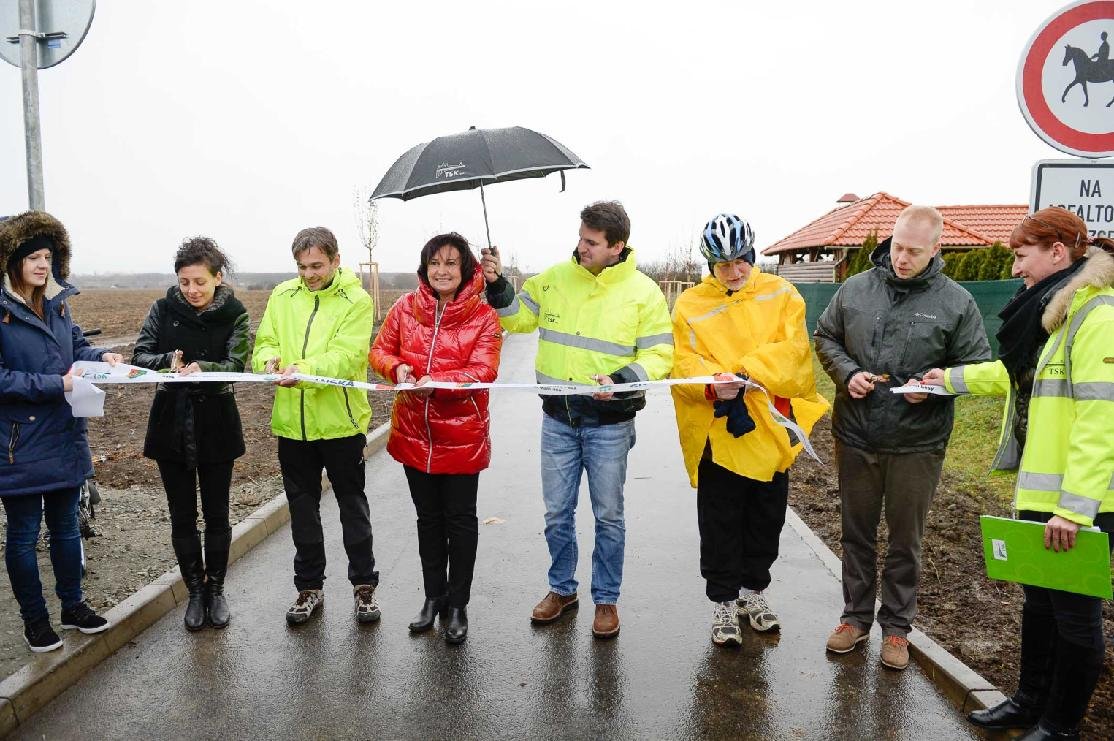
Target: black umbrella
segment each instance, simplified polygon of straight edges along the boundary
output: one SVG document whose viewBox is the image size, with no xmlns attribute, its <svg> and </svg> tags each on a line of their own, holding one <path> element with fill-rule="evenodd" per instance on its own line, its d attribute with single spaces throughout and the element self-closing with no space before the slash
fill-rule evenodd
<svg viewBox="0 0 1114 741">
<path fill-rule="evenodd" d="M 564 191 L 564 169 L 589 168 L 579 157 L 549 136 L 521 127 L 494 129 L 478 129 L 471 127 L 468 131 L 441 137 L 415 146 L 400 157 L 387 172 L 372 194 L 370 200 L 391 197 L 407 200 L 431 194 L 479 187 L 483 206 L 488 245 L 491 241 L 483 185 L 520 179 L 543 177 L 553 172 L 560 172 Z"/>
</svg>

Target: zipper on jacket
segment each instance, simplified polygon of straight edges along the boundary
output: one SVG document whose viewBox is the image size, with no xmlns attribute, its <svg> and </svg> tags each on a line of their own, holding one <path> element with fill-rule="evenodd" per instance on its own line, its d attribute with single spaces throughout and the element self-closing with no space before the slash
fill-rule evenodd
<svg viewBox="0 0 1114 741">
<path fill-rule="evenodd" d="M 348 394 L 349 389 L 345 387 L 341 389 L 343 391 L 346 408 L 347 413 L 351 423 L 356 430 L 359 431 L 359 428 L 353 416 L 350 405 Z"/>
<path fill-rule="evenodd" d="M 308 344 L 312 325 L 319 306 L 319 296 L 314 296 L 314 306 L 307 323 L 301 355 L 304 359 Z M 305 389 L 299 389 L 300 393 L 300 412 L 302 435 L 303 442 L 307 440 L 305 413 Z"/>
<path fill-rule="evenodd" d="M 432 364 L 432 360 L 441 321 L 444 310 L 439 301 L 435 312 L 435 322 L 434 331 L 431 340 L 429 355 L 427 361 L 426 375 L 430 375 Z M 426 473 L 431 473 L 433 446 L 432 433 L 429 420 L 429 409 L 431 396 L 427 396 L 425 400 L 424 413 L 425 422 L 429 444 L 429 450 L 427 458 L 427 462 Z"/>
<path fill-rule="evenodd" d="M 16 422 L 12 422 L 9 446 L 8 452 L 9 464 L 14 464 L 14 454 L 20 435 L 20 425 Z"/>
</svg>

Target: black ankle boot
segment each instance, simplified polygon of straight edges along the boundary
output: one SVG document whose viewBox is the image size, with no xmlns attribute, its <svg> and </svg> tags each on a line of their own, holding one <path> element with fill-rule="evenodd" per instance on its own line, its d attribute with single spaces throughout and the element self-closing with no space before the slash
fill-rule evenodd
<svg viewBox="0 0 1114 741">
<path fill-rule="evenodd" d="M 206 598 L 207 618 L 212 627 L 220 629 L 226 627 L 230 620 L 230 609 L 224 593 L 224 584 L 228 560 L 228 553 L 231 537 L 230 527 L 225 533 L 206 534 L 205 550 L 206 564 Z"/>
<path fill-rule="evenodd" d="M 224 593 L 224 573 L 216 574 L 209 572 L 207 576 L 205 601 L 208 621 L 215 628 L 220 629 L 226 627 L 230 621 L 230 609 Z"/>
<path fill-rule="evenodd" d="M 440 613 L 444 618 L 445 604 L 445 597 L 432 600 L 426 599 L 417 617 L 407 626 L 411 632 L 418 633 L 427 631 L 433 627 L 436 616 Z"/>
<path fill-rule="evenodd" d="M 454 644 L 460 644 L 464 642 L 467 636 L 468 628 L 467 612 L 465 607 L 450 607 L 448 610 L 447 622 L 444 629 L 444 638 L 447 643 Z"/>
<path fill-rule="evenodd" d="M 205 575 L 199 538 L 173 538 L 172 543 L 177 556 L 181 573 L 189 594 L 189 599 L 184 618 L 184 625 L 188 631 L 198 631 L 205 627 L 206 619 L 205 590 Z"/>
</svg>

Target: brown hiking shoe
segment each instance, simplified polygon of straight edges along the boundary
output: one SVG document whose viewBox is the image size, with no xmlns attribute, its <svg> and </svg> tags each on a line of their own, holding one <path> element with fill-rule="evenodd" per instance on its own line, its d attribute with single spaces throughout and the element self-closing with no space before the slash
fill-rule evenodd
<svg viewBox="0 0 1114 741">
<path fill-rule="evenodd" d="M 908 640 L 901 636 L 893 635 L 884 636 L 881 652 L 881 663 L 886 667 L 897 670 L 902 670 L 906 668 L 909 662 Z"/>
<path fill-rule="evenodd" d="M 832 632 L 827 640 L 826 647 L 828 651 L 841 654 L 850 652 L 860 643 L 867 640 L 869 636 L 869 631 L 863 631 L 847 623 L 840 623 Z"/>
<path fill-rule="evenodd" d="M 555 621 L 566 611 L 576 609 L 578 605 L 578 598 L 576 594 L 565 596 L 559 595 L 551 591 L 532 609 L 531 621 L 535 623 L 549 623 Z"/>
<path fill-rule="evenodd" d="M 618 635 L 620 629 L 619 618 L 616 605 L 612 604 L 597 604 L 595 608 L 595 615 L 592 630 L 594 636 L 598 638 L 612 638 Z"/>
</svg>

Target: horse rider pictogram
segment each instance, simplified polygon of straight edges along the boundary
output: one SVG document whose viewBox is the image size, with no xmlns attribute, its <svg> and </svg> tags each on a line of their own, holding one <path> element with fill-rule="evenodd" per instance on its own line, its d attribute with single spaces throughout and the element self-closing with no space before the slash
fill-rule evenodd
<svg viewBox="0 0 1114 741">
<path fill-rule="evenodd" d="M 1069 91 L 1077 84 L 1081 85 L 1084 93 L 1083 107 L 1088 106 L 1089 98 L 1087 87 L 1088 82 L 1098 83 L 1114 81 L 1114 61 L 1109 58 L 1110 46 L 1107 40 L 1108 33 L 1104 31 L 1100 34 L 1101 43 L 1096 54 L 1090 56 L 1082 49 L 1069 45 L 1065 45 L 1065 54 L 1062 66 L 1067 66 L 1070 62 L 1074 64 L 1075 78 L 1065 89 L 1061 98 L 1061 102 L 1066 102 L 1066 97 Z M 1109 107 L 1114 103 L 1114 97 L 1105 106 Z"/>
</svg>

